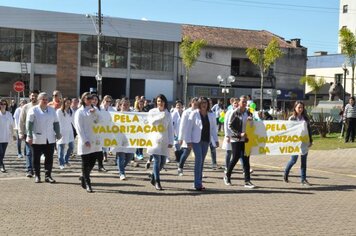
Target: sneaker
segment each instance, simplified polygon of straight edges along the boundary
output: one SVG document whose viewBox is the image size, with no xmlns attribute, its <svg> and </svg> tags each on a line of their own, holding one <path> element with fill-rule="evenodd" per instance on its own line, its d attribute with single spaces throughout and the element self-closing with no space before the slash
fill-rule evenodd
<svg viewBox="0 0 356 236">
<path fill-rule="evenodd" d="M 138 154 L 136 158 L 139 160 L 142 160 L 144 158 L 143 155 L 140 154 L 139 156 Z"/>
<path fill-rule="evenodd" d="M 51 183 L 55 183 L 56 181 L 51 177 L 46 177 L 45 180 L 45 182 Z"/>
<path fill-rule="evenodd" d="M 170 161 L 169 157 L 167 157 L 166 162 L 166 163 L 170 163 Z"/>
<path fill-rule="evenodd" d="M 213 164 L 212 167 L 213 170 L 216 170 L 217 168 L 217 164 Z"/>
<path fill-rule="evenodd" d="M 146 170 L 150 168 L 150 162 L 148 162 L 150 161 L 146 162 L 145 167 Z"/>
<path fill-rule="evenodd" d="M 41 183 L 41 178 L 39 176 L 35 176 L 35 183 Z"/>
<path fill-rule="evenodd" d="M 249 182 L 245 182 L 245 183 L 244 187 L 252 189 L 253 188 L 255 188 L 255 184 L 254 186 L 249 180 Z"/>
<path fill-rule="evenodd" d="M 183 176 L 183 169 L 182 168 L 178 168 L 178 176 Z"/>
<path fill-rule="evenodd" d="M 1 167 L 0 170 L 2 173 L 5 173 L 6 171 L 4 167 Z"/>
<path fill-rule="evenodd" d="M 283 179 L 285 183 L 289 183 L 288 177 L 285 173 L 283 176 Z"/>
<path fill-rule="evenodd" d="M 100 172 L 107 172 L 107 170 L 103 167 L 101 167 L 97 170 Z"/>
<path fill-rule="evenodd" d="M 250 173 L 251 175 L 254 171 L 251 167 L 250 169 Z"/>
<path fill-rule="evenodd" d="M 304 180 L 300 183 L 304 186 L 311 186 L 311 184 L 306 180 Z"/>
<path fill-rule="evenodd" d="M 62 171 L 65 167 L 64 165 L 60 165 L 59 167 Z"/>
<path fill-rule="evenodd" d="M 120 175 L 120 180 L 126 180 L 126 176 L 123 174 Z"/>
<path fill-rule="evenodd" d="M 42 154 L 40 158 L 40 162 L 41 160 L 42 162 L 45 161 L 45 156 Z"/>
<path fill-rule="evenodd" d="M 18 156 L 16 156 L 20 159 L 24 157 L 23 156 L 22 154 L 18 154 Z"/>
<path fill-rule="evenodd" d="M 33 174 L 30 170 L 28 173 L 27 171 L 26 177 L 31 178 L 33 177 Z"/>
<path fill-rule="evenodd" d="M 231 184 L 231 180 L 225 175 L 223 179 L 224 180 L 224 184 L 228 186 L 229 186 L 233 185 Z"/>
</svg>

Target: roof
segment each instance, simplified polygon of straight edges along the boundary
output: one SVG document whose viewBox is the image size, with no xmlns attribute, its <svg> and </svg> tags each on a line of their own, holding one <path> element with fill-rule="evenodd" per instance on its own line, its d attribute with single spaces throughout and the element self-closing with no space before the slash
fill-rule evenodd
<svg viewBox="0 0 356 236">
<path fill-rule="evenodd" d="M 217 47 L 238 48 L 249 48 L 253 47 L 258 48 L 262 45 L 267 45 L 274 36 L 278 41 L 281 48 L 297 48 L 293 43 L 285 41 L 284 39 L 268 31 L 262 30 L 250 30 L 229 28 L 215 27 L 208 26 L 190 25 L 182 25 L 182 30 L 183 36 L 188 36 L 190 39 L 195 40 L 203 39 L 206 40 L 208 45 Z"/>
<path fill-rule="evenodd" d="M 76 34 L 97 35 L 95 19 L 95 15 L 67 13 L 48 11 L 28 9 L 9 7 L 0 6 L 0 27 L 43 31 L 69 33 Z M 129 38 L 158 40 L 180 42 L 181 40 L 181 25 L 179 24 L 162 22 L 137 20 L 127 19 L 107 16 L 103 15 L 102 35 L 107 36 Z"/>
</svg>

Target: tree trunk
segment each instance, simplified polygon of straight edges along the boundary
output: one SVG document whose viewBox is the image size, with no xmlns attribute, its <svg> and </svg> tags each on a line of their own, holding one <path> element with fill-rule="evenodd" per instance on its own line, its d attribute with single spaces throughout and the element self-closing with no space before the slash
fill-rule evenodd
<svg viewBox="0 0 356 236">
<path fill-rule="evenodd" d="M 259 70 L 261 71 L 260 76 L 261 74 L 261 81 L 260 96 L 260 111 L 264 110 L 263 109 L 263 88 L 264 80 L 264 76 L 262 68 Z"/>
<path fill-rule="evenodd" d="M 314 109 L 316 107 L 317 95 L 316 91 L 314 94 L 315 95 L 314 98 Z"/>
<path fill-rule="evenodd" d="M 183 98 L 184 104 L 187 108 L 188 107 L 187 104 L 187 87 L 189 75 L 189 71 L 190 70 L 186 69 L 186 73 L 185 78 L 183 92 Z"/>
<path fill-rule="evenodd" d="M 355 65 L 352 65 L 352 77 L 351 81 L 352 85 L 351 86 L 352 91 L 351 92 L 351 96 L 354 96 L 354 77 Z"/>
</svg>

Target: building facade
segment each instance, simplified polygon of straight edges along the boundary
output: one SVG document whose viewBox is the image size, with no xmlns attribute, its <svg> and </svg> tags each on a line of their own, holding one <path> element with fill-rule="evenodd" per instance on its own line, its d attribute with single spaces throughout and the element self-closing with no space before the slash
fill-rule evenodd
<svg viewBox="0 0 356 236">
<path fill-rule="evenodd" d="M 187 36 L 192 40 L 205 39 L 208 45 L 202 49 L 201 54 L 197 62 L 190 72 L 190 78 L 188 88 L 188 93 L 189 97 L 200 96 L 207 96 L 215 99 L 224 97 L 223 91 L 217 80 L 218 75 L 225 77 L 232 75 L 236 78 L 229 89 L 229 93 L 225 95 L 231 97 L 243 95 L 251 95 L 255 102 L 259 103 L 260 91 L 260 75 L 258 67 L 249 60 L 246 54 L 246 49 L 253 47 L 260 48 L 266 47 L 273 37 L 276 37 L 283 53 L 282 57 L 278 59 L 267 73 L 264 82 L 264 109 L 272 105 L 273 91 L 278 91 L 277 98 L 278 107 L 284 107 L 295 100 L 304 98 L 304 87 L 298 83 L 301 76 L 305 75 L 307 56 L 307 49 L 300 45 L 300 40 L 298 39 L 287 41 L 282 38 L 267 31 L 233 29 L 227 28 L 190 25 L 182 25 L 183 36 Z M 179 73 L 185 74 L 181 63 L 179 67 Z"/>
<path fill-rule="evenodd" d="M 24 9 L 8 7 L 0 7 L 0 96 L 11 96 L 14 92 L 11 85 L 18 80 L 22 80 L 26 83 L 27 89 L 39 89 L 50 93 L 55 89 L 63 91 L 64 96 L 77 96 L 83 92 L 96 87 L 97 47 L 97 28 L 95 16 Z M 170 101 L 175 99 L 176 83 L 178 64 L 178 44 L 181 40 L 181 25 L 169 23 L 122 19 L 120 18 L 103 17 L 102 34 L 102 57 L 103 79 L 102 84 L 103 94 L 109 94 L 116 98 L 126 95 L 132 98 L 137 95 L 144 95 L 149 98 L 155 97 L 159 93 L 165 93 Z"/>
<path fill-rule="evenodd" d="M 352 31 L 350 32 L 356 33 L 356 2 L 353 0 L 340 0 L 339 20 L 339 30 L 344 27 L 346 27 Z M 341 50 L 340 45 L 339 43 L 338 52 L 339 53 L 341 53 Z"/>
</svg>

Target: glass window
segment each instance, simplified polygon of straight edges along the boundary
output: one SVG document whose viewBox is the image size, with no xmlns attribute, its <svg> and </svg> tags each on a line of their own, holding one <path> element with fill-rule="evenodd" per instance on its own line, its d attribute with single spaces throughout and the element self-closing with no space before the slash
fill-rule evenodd
<svg viewBox="0 0 356 236">
<path fill-rule="evenodd" d="M 348 13 L 348 5 L 343 5 L 343 13 Z"/>
<path fill-rule="evenodd" d="M 81 64 L 82 66 L 86 66 L 95 67 L 97 64 L 97 40 L 96 36 L 86 35 L 82 35 L 80 36 L 81 44 Z"/>
<path fill-rule="evenodd" d="M 31 31 L 27 30 L 0 28 L 0 61 L 10 61 L 15 62 L 26 61 L 30 61 L 31 45 Z"/>
<path fill-rule="evenodd" d="M 152 70 L 151 63 L 152 65 L 152 41 L 150 40 L 142 40 L 142 53 L 141 57 L 142 57 L 141 61 L 142 65 L 141 69 L 146 70 Z"/>
<path fill-rule="evenodd" d="M 57 62 L 57 33 L 48 32 L 36 31 L 35 34 L 35 63 L 50 64 L 56 64 Z"/>
<path fill-rule="evenodd" d="M 164 49 L 163 53 L 164 57 L 163 62 L 163 71 L 167 71 L 169 72 L 173 71 L 174 55 L 174 43 L 170 42 L 164 42 Z"/>
<path fill-rule="evenodd" d="M 163 42 L 161 41 L 153 41 L 152 56 L 152 70 L 157 71 L 162 71 L 163 67 Z"/>
<path fill-rule="evenodd" d="M 134 39 L 132 39 L 131 42 L 131 69 L 141 69 L 141 63 L 142 45 L 142 40 Z"/>
</svg>

